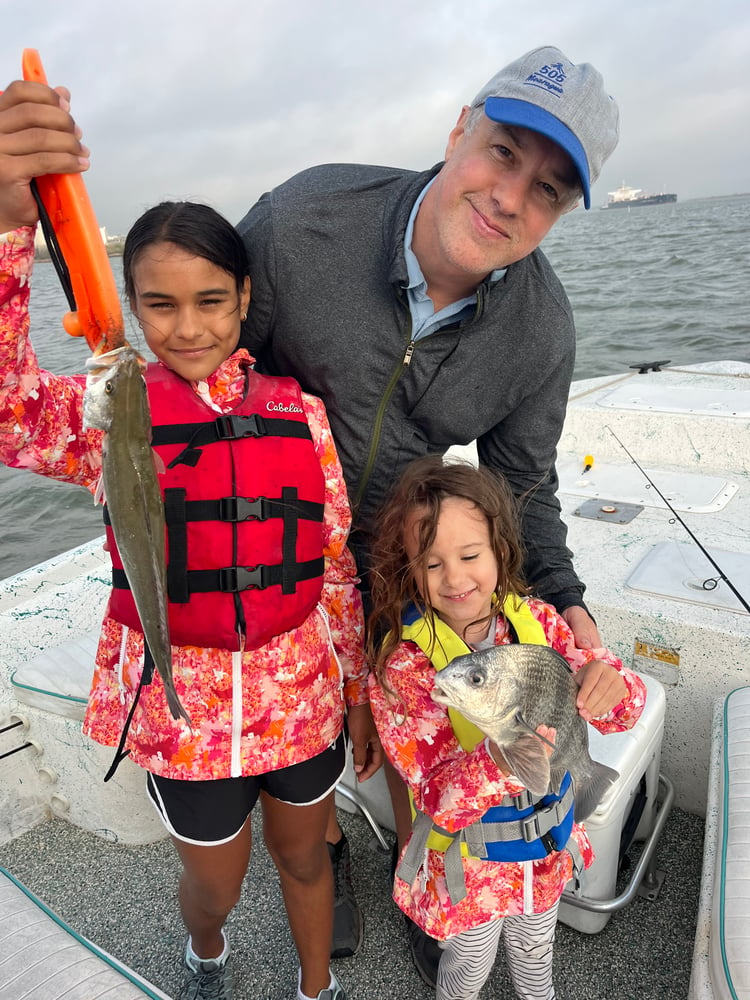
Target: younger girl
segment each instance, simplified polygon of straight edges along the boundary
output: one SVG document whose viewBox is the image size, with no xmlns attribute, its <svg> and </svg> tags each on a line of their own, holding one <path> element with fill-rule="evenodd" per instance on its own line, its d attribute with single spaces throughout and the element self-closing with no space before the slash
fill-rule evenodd
<svg viewBox="0 0 750 1000">
<path fill-rule="evenodd" d="M 144 213 L 127 236 L 123 260 L 125 291 L 147 344 L 158 360 L 145 371 L 157 450 L 165 468 L 159 483 L 166 496 L 173 668 L 175 689 L 193 724 L 171 718 L 159 674 L 143 688 L 126 739 L 131 759 L 148 772 L 148 790 L 183 863 L 178 896 L 187 931 L 185 998 L 230 998 L 233 972 L 223 925 L 240 894 L 251 850 L 250 812 L 261 797 L 266 843 L 276 866 L 300 965 L 297 997 L 342 1000 L 345 994 L 328 968 L 332 931 L 332 871 L 324 835 L 330 800 L 344 767 L 343 712 L 359 745 L 375 735 L 368 709 L 362 614 L 353 561 L 346 547 L 350 515 L 343 478 L 322 402 L 301 392 L 296 381 L 256 375 L 250 355 L 237 346 L 251 296 L 244 246 L 231 224 L 205 205 L 165 202 Z M 95 490 L 101 473 L 102 433 L 82 427 L 85 377 L 61 377 L 39 369 L 28 335 L 29 277 L 32 269 L 34 229 L 28 226 L 0 237 L 0 461 Z M 103 623 L 84 731 L 98 743 L 117 746 L 143 672 L 144 642 L 112 536 L 113 588 Z M 259 563 L 272 579 L 255 572 L 247 589 L 241 576 Z M 376 768 L 372 760 L 359 760 L 360 775 Z"/>
<path fill-rule="evenodd" d="M 646 694 L 642 681 L 607 650 L 577 650 L 570 628 L 551 606 L 529 596 L 520 574 L 522 559 L 515 503 L 508 487 L 488 470 L 428 456 L 409 465 L 381 515 L 373 554 L 370 646 L 377 669 L 370 679 L 371 707 L 386 754 L 410 787 L 417 818 L 394 879 L 394 898 L 402 911 L 443 947 L 437 974 L 437 1000 L 466 1000 L 477 997 L 491 971 L 501 934 L 515 991 L 520 998 L 552 999 L 552 951 L 559 898 L 575 867 L 588 867 L 594 858 L 584 829 L 572 823 L 572 801 L 550 793 L 535 813 L 541 825 L 536 843 L 526 844 L 518 820 L 534 811 L 535 800 L 510 772 L 498 747 L 459 719 L 455 731 L 446 708 L 432 700 L 436 669 L 460 653 L 515 641 L 547 643 L 564 656 L 576 673 L 579 713 L 602 733 L 629 729 L 640 715 Z M 513 843 L 494 845 L 505 860 L 479 860 L 468 848 L 452 837 L 500 805 L 492 819 L 507 821 Z M 452 856 L 458 868 L 458 878 L 445 876 Z"/>
</svg>

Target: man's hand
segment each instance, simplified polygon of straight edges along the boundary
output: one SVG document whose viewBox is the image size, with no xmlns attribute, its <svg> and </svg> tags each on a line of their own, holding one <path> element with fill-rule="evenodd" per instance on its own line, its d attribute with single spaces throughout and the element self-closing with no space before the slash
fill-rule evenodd
<svg viewBox="0 0 750 1000">
<path fill-rule="evenodd" d="M 0 96 L 0 233 L 25 225 L 33 225 L 38 219 L 37 208 L 29 187 L 32 178 L 51 173 L 80 173 L 89 167 L 89 150 L 80 143 L 81 133 L 70 114 L 69 93 L 65 88 L 52 89 L 45 85 L 26 81 L 14 81 Z"/>
<path fill-rule="evenodd" d="M 347 721 L 353 756 L 353 768 L 359 782 L 364 781 L 376 773 L 383 763 L 384 755 L 381 743 L 372 716 L 369 704 L 347 708 Z"/>
<path fill-rule="evenodd" d="M 602 647 L 602 642 L 596 625 L 585 609 L 579 606 L 569 606 L 561 615 L 573 632 L 576 646 L 580 649 L 597 649 Z"/>
<path fill-rule="evenodd" d="M 588 722 L 606 715 L 627 696 L 628 690 L 624 680 L 618 671 L 611 665 L 601 660 L 593 660 L 580 668 L 574 676 L 579 688 L 576 706 L 581 717 Z"/>
</svg>

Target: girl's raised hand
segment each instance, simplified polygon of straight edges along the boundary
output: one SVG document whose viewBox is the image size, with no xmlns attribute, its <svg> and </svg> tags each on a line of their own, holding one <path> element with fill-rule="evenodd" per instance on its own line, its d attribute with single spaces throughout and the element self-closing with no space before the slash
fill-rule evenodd
<svg viewBox="0 0 750 1000">
<path fill-rule="evenodd" d="M 14 81 L 0 96 L 0 232 L 6 232 L 23 225 L 32 225 L 38 220 L 38 211 L 29 186 L 32 178 L 50 173 L 80 173 L 89 167 L 89 151 L 81 142 L 81 133 L 70 114 L 69 93 L 65 88 L 53 89 L 43 84 L 25 81 Z"/>
</svg>

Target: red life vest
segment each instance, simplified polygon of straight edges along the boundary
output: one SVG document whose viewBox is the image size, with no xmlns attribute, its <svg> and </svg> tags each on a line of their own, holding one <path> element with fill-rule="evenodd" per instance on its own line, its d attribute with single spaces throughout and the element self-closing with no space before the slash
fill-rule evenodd
<svg viewBox="0 0 750 1000">
<path fill-rule="evenodd" d="M 166 510 L 168 606 L 172 644 L 230 649 L 259 648 L 275 636 L 299 627 L 317 605 L 321 593 L 324 567 L 322 531 L 325 482 L 302 404 L 300 385 L 292 379 L 261 376 L 248 367 L 246 397 L 231 413 L 220 415 L 203 403 L 188 383 L 163 366 L 151 364 L 146 374 L 153 429 L 152 444 L 167 469 L 159 478 Z M 109 610 L 112 617 L 131 628 L 142 629 L 105 510 L 108 541 L 113 564 L 113 588 Z"/>
</svg>

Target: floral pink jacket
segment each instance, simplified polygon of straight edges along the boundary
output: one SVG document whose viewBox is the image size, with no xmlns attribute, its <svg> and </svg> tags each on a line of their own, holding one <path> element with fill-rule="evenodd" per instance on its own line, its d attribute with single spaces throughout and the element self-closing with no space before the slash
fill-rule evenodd
<svg viewBox="0 0 750 1000">
<path fill-rule="evenodd" d="M 324 532 L 325 576 L 320 605 L 299 628 L 278 636 L 262 648 L 243 653 L 194 647 L 173 647 L 173 669 L 177 693 L 192 719 L 192 728 L 170 716 L 159 677 L 142 691 L 126 744 L 134 761 L 149 771 L 175 779 L 210 779 L 264 773 L 305 760 L 325 749 L 341 732 L 345 706 L 367 703 L 367 675 L 363 647 L 363 617 L 354 561 L 346 546 L 351 517 L 343 476 L 322 402 L 309 396 L 302 397 L 326 483 Z M 82 429 L 82 402 L 86 376 L 57 376 L 39 369 L 28 335 L 29 280 L 33 261 L 33 229 L 19 229 L 0 244 L 0 461 L 9 466 L 30 469 L 44 476 L 81 485 L 95 493 L 101 470 L 101 432 Z M 97 743 L 117 746 L 143 667 L 143 636 L 111 619 L 105 612 L 84 729 Z M 229 358 L 210 378 L 194 387 L 219 412 L 231 411 L 244 387 L 239 362 L 249 356 L 242 349 Z"/>
<path fill-rule="evenodd" d="M 470 753 L 461 748 L 450 724 L 446 708 L 432 701 L 435 671 L 428 659 L 413 643 L 402 643 L 388 662 L 385 680 L 396 696 L 395 700 L 370 676 L 370 701 L 374 717 L 386 754 L 412 790 L 416 807 L 430 815 L 437 824 L 452 832 L 475 822 L 504 796 L 519 794 L 523 787 L 502 775 L 483 741 Z M 556 852 L 537 862 L 502 863 L 463 858 L 467 896 L 455 906 L 451 901 L 446 886 L 443 853 L 430 849 L 412 886 L 396 876 L 393 895 L 398 906 L 431 936 L 441 940 L 504 916 L 543 912 L 556 903 L 572 873 L 572 860 L 568 851 Z M 607 649 L 577 650 L 569 627 L 550 605 L 530 598 L 529 607 L 543 627 L 548 642 L 576 670 L 592 659 L 602 659 L 619 669 L 628 687 L 628 695 L 605 719 L 594 722 L 597 729 L 603 733 L 627 730 L 635 724 L 645 704 L 645 685 Z M 587 868 L 593 861 L 593 851 L 582 825 L 574 825 L 573 834 Z M 511 641 L 503 620 L 497 619 L 496 644 Z"/>
</svg>

